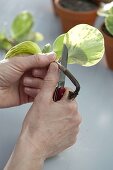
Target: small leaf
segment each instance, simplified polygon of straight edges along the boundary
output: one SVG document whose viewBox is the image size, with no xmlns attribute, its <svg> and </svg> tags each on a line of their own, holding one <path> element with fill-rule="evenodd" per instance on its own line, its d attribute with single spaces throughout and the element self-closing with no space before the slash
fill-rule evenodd
<svg viewBox="0 0 113 170">
<path fill-rule="evenodd" d="M 42 34 L 37 32 L 30 32 L 28 36 L 25 38 L 29 41 L 38 42 L 38 41 L 42 41 L 44 38 Z"/>
<path fill-rule="evenodd" d="M 0 49 L 3 50 L 8 51 L 12 46 L 12 44 L 6 39 L 5 39 L 1 41 L 0 39 Z"/>
<path fill-rule="evenodd" d="M 32 15 L 28 12 L 26 11 L 21 12 L 19 15 L 16 16 L 12 24 L 11 31 L 11 32 L 13 39 L 16 39 L 18 41 L 23 37 L 27 35 L 31 29 L 33 25 L 33 19 Z"/>
<path fill-rule="evenodd" d="M 41 33 L 37 32 L 35 32 L 34 35 L 34 41 L 41 41 L 45 38 L 44 37 Z"/>
<path fill-rule="evenodd" d="M 113 15 L 106 17 L 105 20 L 105 25 L 108 32 L 113 36 Z"/>
<path fill-rule="evenodd" d="M 8 40 L 4 33 L 0 33 L 0 49 L 3 50 L 8 51 L 12 46 L 11 42 Z"/>
<path fill-rule="evenodd" d="M 41 50 L 37 44 L 33 42 L 29 41 L 24 41 L 26 42 L 23 42 L 13 47 L 9 50 L 5 56 L 5 59 L 14 57 L 15 56 L 22 55 L 23 54 L 27 54 L 31 55 L 41 53 Z"/>
<path fill-rule="evenodd" d="M 63 35 L 58 36 L 54 42 L 53 45 L 53 50 L 56 54 L 57 58 L 57 60 L 60 59 L 60 58 L 62 54 L 63 46 L 64 38 L 65 34 L 61 34 Z"/>
<path fill-rule="evenodd" d="M 51 43 L 50 45 L 49 43 L 45 45 L 42 51 L 42 53 L 49 53 L 51 50 Z"/>
</svg>

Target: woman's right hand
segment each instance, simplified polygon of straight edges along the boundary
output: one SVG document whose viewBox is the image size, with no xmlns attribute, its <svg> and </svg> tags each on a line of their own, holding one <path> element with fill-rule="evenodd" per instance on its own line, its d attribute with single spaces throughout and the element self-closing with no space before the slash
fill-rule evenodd
<svg viewBox="0 0 113 170">
<path fill-rule="evenodd" d="M 67 99 L 68 91 L 69 91 L 67 88 L 63 97 L 60 101 L 54 102 L 53 99 L 53 94 L 55 90 L 55 88 L 59 79 L 59 72 L 58 67 L 56 63 L 51 63 L 46 76 L 45 77 L 43 86 L 35 99 L 33 104 L 26 116 L 23 125 L 22 131 L 20 137 L 24 142 L 28 146 L 34 150 L 36 154 L 40 154 L 43 158 L 44 159 L 55 155 L 69 147 L 75 143 L 79 129 L 79 125 L 81 121 L 81 118 L 79 113 L 77 109 L 77 105 L 76 101 L 71 101 Z"/>
</svg>

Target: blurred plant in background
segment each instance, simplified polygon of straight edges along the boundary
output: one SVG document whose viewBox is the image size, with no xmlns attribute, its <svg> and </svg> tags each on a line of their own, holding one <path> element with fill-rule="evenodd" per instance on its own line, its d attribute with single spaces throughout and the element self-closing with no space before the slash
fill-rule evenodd
<svg viewBox="0 0 113 170">
<path fill-rule="evenodd" d="M 27 11 L 23 11 L 17 15 L 14 19 L 11 25 L 10 31 L 10 35 L 9 37 L 7 36 L 5 31 L 0 32 L 0 50 L 6 52 L 12 47 L 16 45 L 21 42 L 26 41 L 24 40 L 29 40 L 34 42 L 38 42 L 43 40 L 43 38 L 44 38 L 42 34 L 38 32 L 33 32 L 32 29 L 34 25 L 34 21 L 33 17 L 31 13 Z"/>
<path fill-rule="evenodd" d="M 107 5 L 103 5 L 99 8 L 98 12 L 97 12 L 99 16 L 101 16 L 105 17 L 104 23 L 106 31 L 112 36 L 113 36 L 113 2 L 112 2 Z"/>
</svg>

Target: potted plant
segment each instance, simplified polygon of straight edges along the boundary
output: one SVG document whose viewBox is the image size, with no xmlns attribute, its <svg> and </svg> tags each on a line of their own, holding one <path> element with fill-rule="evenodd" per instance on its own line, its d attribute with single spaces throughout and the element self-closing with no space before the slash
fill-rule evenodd
<svg viewBox="0 0 113 170">
<path fill-rule="evenodd" d="M 110 9 L 107 8 L 106 10 L 106 6 L 104 7 L 98 11 L 98 15 L 104 16 L 105 18 L 104 22 L 101 26 L 101 31 L 104 36 L 105 42 L 105 49 L 106 59 L 108 66 L 112 71 L 113 69 L 113 7 L 108 8 Z"/>
<path fill-rule="evenodd" d="M 2 33 L 1 31 L 0 36 L 0 50 L 4 50 L 6 52 L 12 47 L 21 42 L 26 40 L 30 40 L 36 42 L 43 40 L 43 35 L 41 33 L 32 31 L 32 30 L 34 23 L 33 17 L 32 14 L 27 11 L 23 11 L 17 15 L 14 19 L 11 25 L 10 33 L 10 37 L 7 36 L 4 30 Z"/>
<path fill-rule="evenodd" d="M 78 24 L 87 23 L 85 24 L 93 25 L 95 21 L 97 16 L 97 12 L 98 6 L 95 2 L 93 2 L 90 0 L 57 0 L 53 1 L 55 2 L 55 8 L 56 6 L 57 13 L 59 16 L 61 20 L 63 31 L 63 32 L 67 32 L 69 29 Z"/>
</svg>

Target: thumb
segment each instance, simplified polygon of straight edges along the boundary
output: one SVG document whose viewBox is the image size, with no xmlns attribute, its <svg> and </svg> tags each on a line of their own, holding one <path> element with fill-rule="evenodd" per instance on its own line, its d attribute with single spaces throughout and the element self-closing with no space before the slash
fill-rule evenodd
<svg viewBox="0 0 113 170">
<path fill-rule="evenodd" d="M 24 72 L 32 68 L 37 68 L 37 67 L 39 68 L 48 66 L 51 62 L 55 61 L 55 54 L 56 53 L 52 52 L 47 54 L 42 54 L 27 56 L 21 56 L 17 57 L 19 56 L 9 59 L 9 61 L 16 69 L 22 71 L 20 72 Z"/>
<path fill-rule="evenodd" d="M 47 100 L 45 101 L 49 101 L 53 100 L 53 95 L 56 87 L 59 80 L 59 72 L 58 65 L 54 62 L 55 63 L 51 63 L 48 70 L 47 75 L 45 77 L 43 86 L 41 90 L 40 91 L 40 92 L 36 98 L 36 100 L 41 99 L 44 101 Z"/>
</svg>

